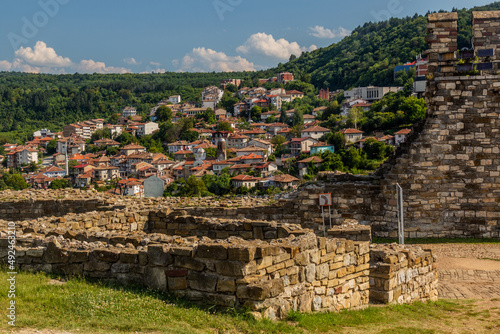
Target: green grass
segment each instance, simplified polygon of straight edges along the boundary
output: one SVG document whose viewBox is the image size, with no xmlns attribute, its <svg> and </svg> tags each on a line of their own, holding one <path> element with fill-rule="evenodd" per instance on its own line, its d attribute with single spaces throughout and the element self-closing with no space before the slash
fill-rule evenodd
<svg viewBox="0 0 500 334">
<path fill-rule="evenodd" d="M 405 244 L 458 244 L 462 243 L 467 244 L 500 244 L 500 239 L 491 239 L 469 238 L 407 238 L 405 240 Z M 393 243 L 398 242 L 398 238 L 385 238 L 373 237 L 372 243 Z"/>
<path fill-rule="evenodd" d="M 245 311 L 227 310 L 197 306 L 164 293 L 136 287 L 128 288 L 96 282 L 89 282 L 79 278 L 71 279 L 62 285 L 47 284 L 54 276 L 38 273 L 18 273 L 16 282 L 17 328 L 24 328 L 30 330 L 55 329 L 81 333 L 128 333 L 132 332 L 161 333 L 388 333 L 442 333 L 434 330 L 433 323 L 445 323 L 461 317 L 484 317 L 488 315 L 484 312 L 476 312 L 471 303 L 455 301 L 441 301 L 408 305 L 370 307 L 360 311 L 347 311 L 336 313 L 300 314 L 293 311 L 285 321 L 256 320 Z M 4 291 L 8 291 L 6 271 L 0 271 L 0 308 L 5 309 L 9 301 Z M 0 332 L 10 329 L 5 318 L 0 323 Z"/>
</svg>

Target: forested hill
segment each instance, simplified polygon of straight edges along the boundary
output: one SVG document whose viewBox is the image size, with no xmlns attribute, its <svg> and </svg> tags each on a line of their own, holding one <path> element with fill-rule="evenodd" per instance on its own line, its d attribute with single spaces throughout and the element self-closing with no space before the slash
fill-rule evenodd
<svg viewBox="0 0 500 334">
<path fill-rule="evenodd" d="M 376 23 L 367 23 L 355 29 L 352 34 L 336 44 L 307 53 L 287 63 L 266 71 L 265 75 L 270 76 L 278 72 L 285 71 L 293 72 L 298 78 L 310 75 L 311 83 L 320 88 L 343 89 L 359 86 L 374 85 L 394 85 L 393 72 L 395 66 L 404 63 L 413 61 L 418 54 L 427 49 L 425 38 L 425 33 L 427 22 L 426 16 L 416 15 L 414 16 L 400 19 L 396 18 Z M 472 11 L 500 10 L 500 2 L 496 2 L 489 5 L 471 9 L 453 10 L 459 13 L 459 48 L 469 47 L 472 35 Z"/>
<path fill-rule="evenodd" d="M 248 79 L 255 74 L 251 72 L 227 73 L 175 73 L 171 72 L 163 74 L 87 74 L 56 75 L 0 72 L 0 132 L 9 132 L 16 136 L 28 134 L 32 131 L 47 126 L 54 130 L 58 130 L 64 125 L 77 121 L 93 118 L 105 118 L 116 112 L 121 112 L 126 105 L 135 106 L 140 113 L 146 113 L 161 100 L 179 93 L 184 101 L 200 101 L 203 87 L 220 84 L 220 80 L 232 77 Z"/>
</svg>

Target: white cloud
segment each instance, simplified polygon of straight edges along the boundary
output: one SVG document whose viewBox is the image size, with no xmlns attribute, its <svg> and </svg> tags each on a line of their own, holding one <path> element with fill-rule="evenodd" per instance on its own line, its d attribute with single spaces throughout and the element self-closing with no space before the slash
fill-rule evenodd
<svg viewBox="0 0 500 334">
<path fill-rule="evenodd" d="M 103 62 L 97 62 L 93 60 L 83 60 L 78 64 L 71 67 L 78 72 L 83 73 L 130 73 L 131 70 L 120 67 L 116 67 L 108 66 Z"/>
<path fill-rule="evenodd" d="M 149 62 L 150 65 L 158 67 L 162 65 L 160 64 L 162 63 L 156 62 L 150 61 L 152 62 Z"/>
<path fill-rule="evenodd" d="M 33 49 L 30 47 L 20 47 L 15 53 L 16 58 L 23 60 L 27 64 L 36 66 L 61 67 L 67 67 L 72 65 L 71 60 L 62 56 L 58 56 L 53 48 L 49 47 L 42 41 L 38 41 Z"/>
<path fill-rule="evenodd" d="M 291 55 L 300 56 L 303 51 L 312 51 L 318 48 L 313 44 L 309 48 L 300 46 L 297 42 L 289 42 L 283 38 L 276 40 L 271 34 L 261 33 L 257 33 L 250 36 L 245 43 L 237 48 L 236 51 L 245 54 L 251 54 L 262 55 L 282 60 L 288 60 Z"/>
<path fill-rule="evenodd" d="M 127 58 L 123 59 L 124 63 L 128 64 L 129 65 L 140 65 L 141 63 L 142 62 L 138 62 L 135 58 Z"/>
<path fill-rule="evenodd" d="M 194 71 L 199 72 L 212 71 L 221 72 L 244 71 L 255 71 L 255 65 L 244 58 L 237 56 L 235 57 L 226 55 L 225 53 L 216 51 L 202 47 L 194 48 L 190 53 L 185 55 L 181 63 L 180 71 Z"/>
<path fill-rule="evenodd" d="M 12 68 L 12 64 L 10 62 L 6 61 L 0 61 L 0 71 L 10 71 Z"/>
<path fill-rule="evenodd" d="M 310 35 L 319 38 L 333 39 L 338 38 L 342 38 L 350 35 L 352 31 L 351 31 L 340 26 L 339 27 L 338 29 L 330 29 L 317 25 L 313 27 L 308 28 L 311 30 Z"/>
<path fill-rule="evenodd" d="M 116 67 L 108 66 L 103 62 L 99 62 L 92 60 L 83 60 L 78 63 L 71 62 L 70 58 L 59 56 L 53 48 L 49 47 L 43 41 L 38 41 L 33 48 L 29 47 L 20 47 L 15 53 L 15 57 L 12 62 L 6 61 L 0 61 L 0 70 L 27 72 L 30 73 L 45 73 L 62 74 L 67 73 L 67 70 L 71 72 L 90 73 L 127 73 L 131 70 L 121 67 Z"/>
</svg>

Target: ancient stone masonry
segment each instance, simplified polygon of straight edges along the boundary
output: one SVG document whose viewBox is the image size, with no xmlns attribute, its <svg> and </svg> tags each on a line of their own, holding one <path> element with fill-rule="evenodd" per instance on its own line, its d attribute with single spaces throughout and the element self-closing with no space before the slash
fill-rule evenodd
<svg viewBox="0 0 500 334">
<path fill-rule="evenodd" d="M 18 221 L 16 231 L 17 235 L 16 258 L 19 269 L 41 271 L 67 276 L 75 275 L 127 284 L 135 283 L 169 292 L 193 301 L 228 307 L 247 307 L 269 318 L 284 318 L 291 309 L 303 312 L 320 311 L 334 311 L 364 307 L 371 299 L 371 282 L 384 285 L 391 277 L 371 276 L 374 268 L 383 267 L 385 259 L 372 259 L 369 242 L 349 240 L 330 236 L 345 236 L 350 239 L 365 240 L 370 236 L 369 227 L 357 225 L 352 221 L 328 231 L 329 237 L 317 236 L 313 231 L 297 224 L 252 220 L 238 217 L 238 208 L 234 217 L 225 219 L 189 216 L 186 209 L 144 209 L 134 212 L 123 210 L 86 213 Z M 0 224 L 0 262 L 7 262 L 6 222 Z M 422 289 L 432 290 L 431 281 L 421 280 Z M 419 294 L 417 298 L 428 299 L 427 295 Z M 409 302 L 409 298 L 396 301 Z M 379 246 L 389 251 L 388 246 Z"/>
<path fill-rule="evenodd" d="M 438 293 L 437 288 L 438 280 L 436 268 L 436 258 L 428 251 L 424 251 L 416 247 L 409 248 L 399 245 L 392 245 L 388 247 L 384 245 L 371 245 L 370 254 L 370 259 L 371 263 L 370 270 L 370 301 L 392 304 L 410 303 L 416 301 L 437 300 Z"/>
</svg>

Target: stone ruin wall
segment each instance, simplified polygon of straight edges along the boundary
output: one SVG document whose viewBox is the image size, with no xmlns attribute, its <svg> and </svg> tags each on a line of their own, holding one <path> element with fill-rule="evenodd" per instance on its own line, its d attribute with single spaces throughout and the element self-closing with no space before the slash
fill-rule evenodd
<svg viewBox="0 0 500 334">
<path fill-rule="evenodd" d="M 380 276 L 376 282 L 371 276 L 377 266 L 384 266 L 383 260 L 373 261 L 369 242 L 344 239 L 367 240 L 370 235 L 369 227 L 336 227 L 328 232 L 328 237 L 317 236 L 312 230 L 297 224 L 245 219 L 236 215 L 228 219 L 190 216 L 187 209 L 144 209 L 133 213 L 125 209 L 105 212 L 71 213 L 61 217 L 50 217 L 17 221 L 18 244 L 16 248 L 16 257 L 20 270 L 35 270 L 67 276 L 80 276 L 125 284 L 138 283 L 147 287 L 169 292 L 192 301 L 228 307 L 248 307 L 252 310 L 261 312 L 268 318 L 282 318 L 292 309 L 302 312 L 321 311 L 333 311 L 365 307 L 371 300 L 372 284 L 386 279 Z M 430 280 L 422 279 L 420 289 L 415 287 L 403 291 L 404 298 L 395 300 L 402 303 L 412 301 L 417 290 L 419 300 L 435 299 L 435 290 Z M 4 232 L 0 232 L 0 260 L 6 263 L 8 241 Z M 1 230 L 7 231 L 4 221 Z"/>
</svg>

